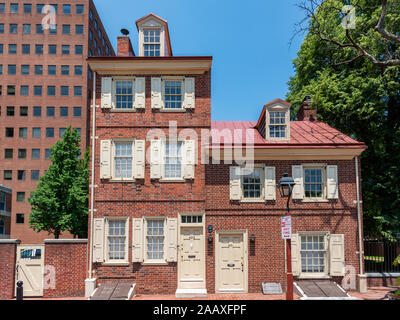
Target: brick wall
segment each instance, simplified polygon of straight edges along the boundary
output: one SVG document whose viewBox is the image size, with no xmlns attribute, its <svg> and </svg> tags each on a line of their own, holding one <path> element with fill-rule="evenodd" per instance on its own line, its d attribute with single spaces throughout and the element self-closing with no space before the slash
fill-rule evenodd
<svg viewBox="0 0 400 320">
<path fill-rule="evenodd" d="M 0 300 L 6 300 L 14 298 L 15 278 L 15 271 L 16 251 L 16 247 L 19 241 L 15 240 L 0 240 Z"/>
<path fill-rule="evenodd" d="M 85 293 L 85 280 L 87 277 L 87 240 L 45 240 L 45 269 L 48 273 L 45 277 L 43 297 L 47 298 L 70 297 L 83 297 Z M 54 267 L 55 275 L 55 289 L 46 289 L 46 279 L 49 279 L 49 268 Z M 51 281 L 47 283 L 51 285 Z"/>
</svg>

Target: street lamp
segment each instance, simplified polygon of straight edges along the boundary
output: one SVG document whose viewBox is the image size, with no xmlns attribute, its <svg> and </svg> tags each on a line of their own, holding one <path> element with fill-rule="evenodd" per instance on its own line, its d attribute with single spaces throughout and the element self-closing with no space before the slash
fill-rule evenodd
<svg viewBox="0 0 400 320">
<path fill-rule="evenodd" d="M 290 201 L 295 183 L 294 179 L 285 173 L 278 184 L 278 188 L 282 197 L 283 198 L 287 198 L 287 207 L 286 212 L 287 210 L 286 216 L 291 217 L 290 210 Z M 291 239 L 286 239 L 287 266 L 287 281 L 286 300 L 293 300 L 293 275 L 292 271 L 291 252 Z"/>
</svg>

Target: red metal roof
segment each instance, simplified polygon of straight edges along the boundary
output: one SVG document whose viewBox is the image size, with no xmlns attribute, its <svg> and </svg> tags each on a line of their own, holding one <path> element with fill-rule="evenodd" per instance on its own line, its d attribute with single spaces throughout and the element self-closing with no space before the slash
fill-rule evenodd
<svg viewBox="0 0 400 320">
<path fill-rule="evenodd" d="M 294 148 L 298 147 L 321 148 L 335 148 L 339 147 L 350 148 L 366 148 L 365 144 L 357 141 L 349 137 L 337 130 L 322 122 L 316 121 L 292 121 L 290 124 L 290 140 L 284 141 L 275 141 L 265 140 L 256 128 L 257 122 L 247 121 L 212 121 L 212 128 L 211 145 L 216 147 L 224 143 L 232 143 L 235 145 L 241 145 L 254 142 L 255 148 Z"/>
</svg>

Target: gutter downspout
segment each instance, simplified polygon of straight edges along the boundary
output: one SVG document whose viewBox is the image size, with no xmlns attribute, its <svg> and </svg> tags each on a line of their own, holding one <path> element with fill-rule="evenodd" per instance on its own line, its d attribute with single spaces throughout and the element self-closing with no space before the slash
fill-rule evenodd
<svg viewBox="0 0 400 320">
<path fill-rule="evenodd" d="M 359 246 L 359 257 L 360 271 L 360 275 L 364 275 L 363 262 L 363 249 L 362 228 L 361 216 L 360 197 L 360 192 L 359 171 L 359 162 L 358 157 L 355 157 L 356 177 L 357 207 L 358 226 Z"/>
<path fill-rule="evenodd" d="M 94 208 L 94 197 L 95 185 L 94 187 L 95 179 L 95 157 L 96 135 L 96 128 L 95 124 L 96 118 L 96 72 L 93 72 L 93 90 L 92 97 L 93 95 L 92 114 L 92 159 L 91 163 L 92 167 L 91 178 L 91 184 L 90 189 L 91 187 L 90 211 L 90 232 L 89 251 L 90 255 L 89 260 L 89 279 L 92 279 L 92 270 L 93 248 L 93 230 L 94 222 L 93 224 Z"/>
</svg>

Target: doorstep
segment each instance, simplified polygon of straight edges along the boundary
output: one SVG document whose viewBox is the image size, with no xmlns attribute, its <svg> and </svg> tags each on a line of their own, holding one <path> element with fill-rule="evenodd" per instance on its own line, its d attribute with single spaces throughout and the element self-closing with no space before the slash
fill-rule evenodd
<svg viewBox="0 0 400 320">
<path fill-rule="evenodd" d="M 205 289 L 177 289 L 175 296 L 177 298 L 203 298 L 207 297 L 207 290 Z"/>
</svg>

